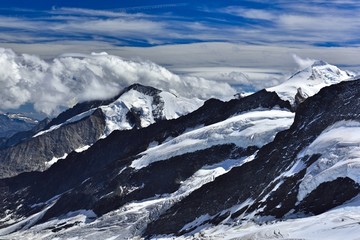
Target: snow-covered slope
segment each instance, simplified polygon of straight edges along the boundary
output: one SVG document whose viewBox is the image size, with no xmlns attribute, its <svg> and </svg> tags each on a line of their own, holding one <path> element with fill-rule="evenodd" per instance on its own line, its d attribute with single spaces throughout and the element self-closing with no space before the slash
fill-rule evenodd
<svg viewBox="0 0 360 240">
<path fill-rule="evenodd" d="M 106 137 L 115 130 L 124 130 L 145 128 L 156 122 L 177 118 L 192 112 L 200 107 L 204 101 L 195 98 L 191 99 L 179 96 L 147 86 L 143 86 L 139 84 L 135 84 L 123 89 L 115 98 L 80 103 L 62 113 L 42 127 L 37 130 L 18 136 L 17 141 L 9 140 L 4 141 L 3 149 L 0 149 L 0 178 L 14 175 L 25 171 L 27 172 L 37 170 L 43 171 L 52 165 L 59 159 L 63 158 L 73 151 L 79 149 L 90 146 L 100 139 Z M 22 159 L 21 163 L 18 159 Z"/>
<path fill-rule="evenodd" d="M 302 201 L 304 198 L 321 184 L 325 182 L 330 182 L 338 178 L 343 178 L 347 177 L 360 184 L 360 122 L 356 121 L 340 121 L 329 127 L 320 134 L 304 151 L 299 154 L 299 159 L 307 155 L 310 156 L 318 154 L 322 156 L 311 165 L 311 166 L 306 169 L 306 173 L 299 186 L 298 201 Z M 298 169 L 299 172 L 302 169 Z"/>
<path fill-rule="evenodd" d="M 156 238 L 159 240 L 182 240 L 205 239 L 252 239 L 256 240 L 275 239 L 288 239 L 321 240 L 340 240 L 338 239 L 354 240 L 359 239 L 360 233 L 360 229 L 359 225 L 360 219 L 360 202 L 358 198 L 335 209 L 319 215 L 295 219 L 290 219 L 286 221 L 278 221 L 268 222 L 267 224 L 259 225 L 251 221 L 241 224 L 235 222 L 206 227 L 200 230 L 196 233 L 178 237 L 170 236 Z"/>
<path fill-rule="evenodd" d="M 234 143 L 239 147 L 245 148 L 252 146 L 260 147 L 273 140 L 277 133 L 288 128 L 293 123 L 294 114 L 285 109 L 255 109 L 255 110 L 232 117 L 224 121 L 207 126 L 200 127 L 197 129 L 191 130 L 177 137 L 159 145 L 153 146 L 141 154 L 141 158 L 133 161 L 131 167 L 138 168 L 142 168 L 154 162 L 163 160 L 190 152 L 193 152 L 211 147 L 211 146 Z"/>
<path fill-rule="evenodd" d="M 103 137 L 107 137 L 113 130 L 126 130 L 134 128 L 144 128 L 157 121 L 164 120 L 174 119 L 187 114 L 199 108 L 205 101 L 195 98 L 191 99 L 175 95 L 171 93 L 150 87 L 135 84 L 125 89 L 119 96 L 111 102 L 101 106 L 84 111 L 70 118 L 59 124 L 53 125 L 49 128 L 34 135 L 36 137 L 46 133 L 48 133 L 63 126 L 80 120 L 89 116 L 97 109 L 101 109 L 104 114 L 106 125 L 105 131 Z"/>
<path fill-rule="evenodd" d="M 197 109 L 203 104 L 202 100 L 194 98 L 190 99 L 175 95 L 164 91 L 153 93 L 150 95 L 131 88 L 130 90 L 121 95 L 118 99 L 109 105 L 100 107 L 105 115 L 106 121 L 106 130 L 105 135 L 109 135 L 112 131 L 130 129 L 135 126 L 129 120 L 128 114 L 130 112 L 137 116 L 137 127 L 146 127 L 160 120 L 166 120 L 178 118 L 180 116 L 185 115 Z"/>
<path fill-rule="evenodd" d="M 205 184 L 228 172 L 233 168 L 252 160 L 254 156 L 253 155 L 246 158 L 236 159 L 228 159 L 213 165 L 205 166 L 197 171 L 187 180 L 182 182 L 178 190 L 170 194 L 166 194 L 140 201 L 131 202 L 116 210 L 108 213 L 95 220 L 96 216 L 93 211 L 85 210 L 81 210 L 69 213 L 59 219 L 53 219 L 42 224 L 32 226 L 38 219 L 34 220 L 39 214 L 30 216 L 30 217 L 21 221 L 21 222 L 0 230 L 0 236 L 4 239 L 18 239 L 39 240 L 52 239 L 56 238 L 61 239 L 72 239 L 75 235 L 82 239 L 92 240 L 103 239 L 138 239 L 133 236 L 140 235 L 148 223 L 155 219 L 174 204 Z M 63 225 L 71 226 L 65 228 L 62 230 Z M 7 217 L 11 220 L 11 215 Z M 55 229 L 60 229 L 57 231 L 52 231 Z M 40 213 L 44 213 L 47 209 Z"/>
<path fill-rule="evenodd" d="M 360 81 L 343 82 L 323 89 L 317 94 L 298 106 L 294 122 L 288 130 L 278 133 L 274 141 L 260 149 L 253 160 L 237 168 L 234 168 L 214 181 L 195 191 L 148 226 L 145 235 L 157 237 L 168 234 L 172 237 L 180 235 L 187 236 L 191 239 L 203 236 L 204 238 L 221 237 L 267 238 L 278 237 L 282 238 L 293 237 L 300 237 L 303 232 L 306 236 L 318 227 L 320 236 L 325 236 L 327 227 L 321 227 L 326 221 L 326 216 L 337 217 L 324 214 L 335 207 L 342 208 L 344 203 L 359 196 L 360 192 L 359 176 L 358 172 L 359 144 L 359 88 Z M 281 220 L 286 222 L 274 226 L 290 226 L 298 223 L 303 226 L 313 222 L 316 218 L 308 222 L 304 217 L 323 213 L 322 217 L 316 219 L 323 221 L 308 232 L 300 227 L 275 231 L 274 227 L 268 227 L 273 231 L 267 234 L 265 226 L 258 226 L 273 220 Z M 341 234 L 343 225 L 340 221 L 331 226 L 334 234 Z M 338 210 L 339 217 L 347 215 Z M 234 213 L 232 209 L 236 206 L 240 206 Z M 289 220 L 293 218 L 304 218 L 297 220 Z M 356 231 L 356 228 L 349 227 L 349 229 Z M 355 216 L 357 220 L 348 222 L 357 222 L 359 218 Z M 249 226 L 255 226 L 251 231 Z M 232 230 L 235 234 L 231 235 Z"/>
<path fill-rule="evenodd" d="M 288 80 L 281 84 L 277 86 L 269 88 L 266 90 L 276 92 L 283 100 L 287 100 L 294 105 L 296 95 L 299 89 L 301 95 L 306 98 L 314 95 L 322 89 L 323 87 L 338 83 L 342 81 L 347 80 L 353 77 L 351 74 L 323 61 L 315 61 L 312 65 L 298 72 L 291 76 Z"/>
</svg>

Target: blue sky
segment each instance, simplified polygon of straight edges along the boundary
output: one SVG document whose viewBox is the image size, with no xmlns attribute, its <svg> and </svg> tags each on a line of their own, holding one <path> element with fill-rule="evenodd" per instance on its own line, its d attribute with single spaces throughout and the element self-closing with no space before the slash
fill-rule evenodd
<svg viewBox="0 0 360 240">
<path fill-rule="evenodd" d="M 75 41 L 103 41 L 115 46 L 152 46 L 168 44 L 178 44 L 200 42 L 226 42 L 250 44 L 298 46 L 300 45 L 333 47 L 350 46 L 358 46 L 360 42 L 360 36 L 357 32 L 360 26 L 360 20 L 359 15 L 360 5 L 358 1 L 347 0 L 321 1 L 286 1 L 282 0 L 266 1 L 259 0 L 247 1 L 183 1 L 179 0 L 167 1 L 158 0 L 154 1 L 139 0 L 125 1 L 75 1 L 71 0 L 43 1 L 3 0 L 0 4 L 1 9 L 0 14 L 0 43 L 45 43 L 68 40 Z"/>
</svg>

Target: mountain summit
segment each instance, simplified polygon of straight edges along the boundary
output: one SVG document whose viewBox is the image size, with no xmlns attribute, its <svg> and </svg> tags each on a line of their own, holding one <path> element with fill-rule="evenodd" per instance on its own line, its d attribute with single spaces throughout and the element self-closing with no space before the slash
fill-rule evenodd
<svg viewBox="0 0 360 240">
<path fill-rule="evenodd" d="M 283 100 L 287 100 L 293 105 L 295 105 L 295 96 L 299 93 L 303 96 L 309 97 L 314 95 L 318 92 L 323 88 L 330 85 L 338 83 L 342 81 L 348 80 L 354 77 L 351 73 L 342 70 L 335 66 L 320 60 L 316 61 L 310 66 L 302 70 L 297 72 L 293 75 L 287 80 L 281 84 L 277 86 L 269 88 L 266 90 L 276 92 Z"/>
</svg>

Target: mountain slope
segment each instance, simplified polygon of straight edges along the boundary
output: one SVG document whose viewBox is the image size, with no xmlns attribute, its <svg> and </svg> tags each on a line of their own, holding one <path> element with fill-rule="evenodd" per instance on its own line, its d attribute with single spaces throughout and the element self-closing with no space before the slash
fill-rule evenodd
<svg viewBox="0 0 360 240">
<path fill-rule="evenodd" d="M 19 222 L 12 227 L 2 229 L 3 234 L 23 228 L 21 220 L 25 217 L 31 220 L 34 213 L 38 213 L 42 216 L 36 220 L 40 227 L 46 227 L 51 219 L 65 216 L 69 212 L 76 212 L 82 209 L 92 210 L 93 216 L 103 216 L 107 219 L 107 213 L 123 207 L 130 202 L 147 201 L 162 195 L 158 200 L 164 204 L 147 205 L 144 210 L 148 218 L 136 223 L 131 220 L 123 223 L 138 226 L 138 230 L 130 227 L 129 234 L 139 234 L 144 227 L 158 215 L 202 185 L 225 173 L 235 166 L 251 160 L 251 156 L 260 146 L 272 140 L 277 132 L 287 128 L 293 120 L 293 115 L 289 110 L 290 105 L 278 98 L 276 94 L 261 91 L 251 96 L 226 102 L 215 100 L 208 101 L 200 108 L 192 113 L 177 119 L 155 123 L 146 128 L 128 130 L 124 131 L 115 131 L 106 138 L 99 141 L 87 150 L 80 153 L 72 153 L 65 159 L 60 161 L 43 173 L 32 173 L 22 174 L 16 177 L 0 181 L 9 191 L 6 195 L 6 201 L 2 204 L 1 209 L 8 209 L 7 216 L 11 215 L 11 222 Z M 153 161 L 135 168 L 130 165 L 145 155 L 151 159 L 157 158 L 153 153 L 145 151 L 156 147 L 154 143 L 168 145 L 185 142 L 187 138 L 182 138 L 186 133 L 196 137 L 212 139 L 208 144 L 194 152 L 187 152 L 185 148 L 169 156 L 164 155 L 162 161 Z M 243 141 L 235 141 L 235 135 L 242 132 L 248 134 Z M 230 130 L 222 140 L 217 131 L 225 128 Z M 261 127 L 253 137 L 255 126 L 251 124 L 251 120 L 256 120 Z M 14 199 L 22 199 L 20 208 Z M 10 222 L 8 220 L 3 222 L 3 227 Z M 194 141 L 194 146 L 199 144 Z M 56 224 L 51 226 L 57 228 Z M 130 214 L 124 217 L 129 218 Z"/>
<path fill-rule="evenodd" d="M 150 224 L 145 235 L 162 234 L 183 234 L 187 232 L 195 232 L 206 226 L 224 221 L 239 221 L 244 224 L 249 220 L 261 222 L 266 219 L 284 218 L 300 216 L 304 214 L 318 214 L 340 205 L 356 196 L 360 193 L 360 185 L 351 173 L 347 174 L 343 169 L 355 167 L 356 158 L 349 160 L 346 155 L 336 159 L 340 162 L 334 162 L 333 158 L 328 158 L 327 152 L 317 150 L 312 152 L 315 143 L 324 142 L 319 148 L 333 141 L 331 137 L 327 136 L 334 128 L 340 131 L 337 126 L 343 126 L 342 121 L 346 120 L 359 121 L 360 112 L 358 108 L 360 93 L 359 89 L 360 81 L 351 81 L 324 88 L 316 95 L 310 98 L 300 105 L 296 113 L 294 123 L 289 130 L 279 133 L 273 141 L 259 150 L 254 160 L 232 170 L 196 191 L 170 209 L 156 221 Z M 353 146 L 351 142 L 342 138 L 335 138 L 339 145 Z M 221 189 L 221 195 L 215 189 Z M 342 153 L 340 148 L 337 154 Z M 347 134 L 347 130 L 341 133 Z"/>
</svg>

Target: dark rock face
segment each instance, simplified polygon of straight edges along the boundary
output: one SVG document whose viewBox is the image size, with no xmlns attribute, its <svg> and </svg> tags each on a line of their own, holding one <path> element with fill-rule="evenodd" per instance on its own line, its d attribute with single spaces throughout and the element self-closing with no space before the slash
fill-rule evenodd
<svg viewBox="0 0 360 240">
<path fill-rule="evenodd" d="M 332 208 L 342 204 L 348 200 L 353 198 L 360 193 L 360 185 L 355 182 L 351 179 L 347 178 L 338 178 L 330 182 L 326 182 L 319 185 L 314 191 L 307 195 L 305 199 L 296 207 L 296 210 L 300 212 L 319 214 L 324 212 Z"/>
<path fill-rule="evenodd" d="M 224 120 L 235 114 L 259 108 L 285 107 L 290 109 L 289 103 L 283 101 L 274 93 L 269 93 L 264 90 L 250 96 L 225 102 L 213 99 L 208 101 L 200 108 L 192 113 L 174 120 L 160 121 L 145 128 L 122 131 L 115 131 L 106 138 L 98 141 L 86 151 L 79 153 L 73 152 L 69 154 L 67 158 L 56 163 L 46 171 L 42 172 L 23 173 L 15 177 L 0 180 L 0 184 L 8 189 L 0 203 L 0 217 L 4 209 L 11 209 L 18 216 L 28 216 L 42 209 L 43 205 L 37 208 L 32 205 L 44 202 L 57 195 L 63 194 L 54 206 L 48 210 L 42 221 L 59 216 L 71 210 L 82 209 L 92 209 L 99 215 L 109 212 L 130 201 L 153 197 L 157 194 L 164 194 L 172 192 L 178 188 L 180 182 L 186 179 L 203 166 L 217 163 L 226 159 L 235 159 L 251 155 L 256 151 L 256 146 L 245 149 L 238 148 L 233 145 L 226 145 L 214 146 L 208 149 L 182 155 L 168 161 L 155 162 L 147 167 L 139 170 L 129 168 L 129 164 L 154 141 L 161 143 L 170 137 L 178 136 L 188 129 L 203 125 L 207 125 Z M 88 120 L 97 124 L 103 123 L 101 117 L 95 120 Z M 22 206 L 18 208 L 17 199 L 21 199 Z M 118 191 L 120 186 L 123 191 Z"/>
<path fill-rule="evenodd" d="M 295 111 L 297 107 L 309 97 L 300 87 L 299 89 L 298 87 L 297 92 L 295 96 L 295 100 L 294 105 L 293 107 Z"/>
<path fill-rule="evenodd" d="M 360 81 L 345 82 L 322 89 L 318 94 L 308 99 L 298 106 L 294 123 L 289 130 L 279 133 L 273 141 L 260 149 L 254 160 L 234 169 L 210 183 L 195 191 L 182 201 L 176 204 L 158 219 L 149 225 L 144 235 L 149 236 L 160 234 L 184 234 L 180 230 L 186 225 L 202 215 L 208 214 L 215 219 L 221 217 L 217 214 L 231 207 L 244 202 L 248 199 L 255 199 L 252 203 L 231 216 L 235 218 L 255 211 L 259 215 L 265 216 L 270 215 L 280 218 L 289 213 L 292 208 L 297 212 L 318 214 L 328 210 L 350 199 L 359 193 L 359 186 L 349 179 L 336 179 L 335 181 L 322 184 L 314 191 L 306 197 L 297 208 L 295 204 L 299 184 L 305 172 L 301 171 L 293 176 L 278 178 L 281 174 L 292 167 L 299 152 L 316 139 L 324 129 L 341 120 L 360 120 Z M 320 156 L 306 156 L 303 160 L 308 167 Z M 277 183 L 280 183 L 279 189 L 273 191 Z M 346 186 L 346 191 L 340 191 Z M 327 195 L 323 194 L 326 189 Z"/>
<path fill-rule="evenodd" d="M 105 124 L 104 118 L 101 110 L 97 110 L 90 116 L 80 121 L 69 124 L 55 130 L 50 134 L 44 134 L 37 137 L 31 138 L 17 144 L 17 145 L 6 148 L 0 150 L 0 175 L 2 178 L 14 175 L 23 172 L 45 169 L 45 163 L 50 160 L 48 156 L 61 157 L 66 153 L 73 151 L 75 149 L 87 144 L 91 144 L 97 140 L 104 132 Z"/>
</svg>

